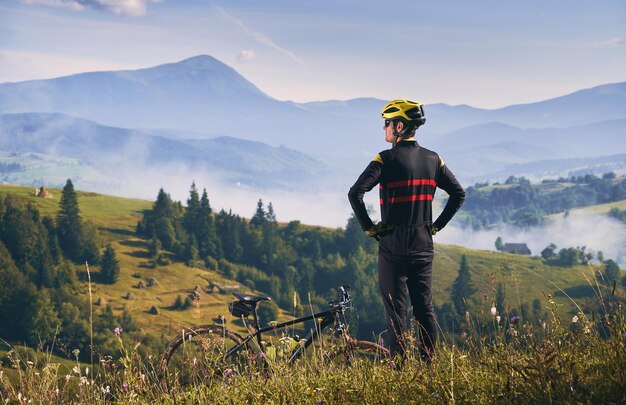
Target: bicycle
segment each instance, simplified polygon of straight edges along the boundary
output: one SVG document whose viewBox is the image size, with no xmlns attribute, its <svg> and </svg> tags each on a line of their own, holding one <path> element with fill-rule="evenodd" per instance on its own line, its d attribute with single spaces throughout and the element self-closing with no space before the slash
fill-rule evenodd
<svg viewBox="0 0 626 405">
<path fill-rule="evenodd" d="M 338 299 L 329 302 L 329 309 L 296 319 L 261 327 L 256 308 L 260 301 L 270 300 L 270 297 L 249 295 L 232 292 L 236 299 L 229 306 L 229 310 L 232 315 L 243 320 L 249 334 L 244 337 L 220 324 L 200 326 L 184 329 L 167 347 L 161 357 L 158 368 L 158 378 L 167 389 L 173 384 L 187 385 L 205 383 L 214 378 L 224 378 L 233 373 L 245 374 L 252 371 L 256 368 L 271 369 L 270 362 L 278 357 L 281 351 L 288 364 L 304 357 L 341 364 L 351 364 L 357 358 L 366 358 L 380 360 L 390 357 L 388 349 L 376 343 L 354 339 L 349 335 L 346 314 L 351 298 L 348 292 L 350 286 L 345 285 L 337 288 Z M 270 346 L 261 338 L 264 333 L 278 331 L 308 321 L 315 321 L 315 327 L 311 328 L 306 336 L 299 341 L 285 338 L 286 344 L 280 347 Z M 247 324 L 246 319 L 253 315 L 252 325 Z"/>
</svg>

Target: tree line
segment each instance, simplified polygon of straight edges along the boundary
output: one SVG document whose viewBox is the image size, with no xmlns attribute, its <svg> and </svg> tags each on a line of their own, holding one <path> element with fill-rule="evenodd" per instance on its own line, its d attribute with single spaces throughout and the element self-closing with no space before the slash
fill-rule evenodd
<svg viewBox="0 0 626 405">
<path fill-rule="evenodd" d="M 477 229 L 501 222 L 522 226 L 536 226 L 543 222 L 544 216 L 567 211 L 573 208 L 618 201 L 626 199 L 626 181 L 622 178 L 617 178 L 615 174 L 611 172 L 599 177 L 592 174 L 555 180 L 544 180 L 542 184 L 544 189 L 552 184 L 556 186 L 553 190 L 543 191 L 537 185 L 533 185 L 526 178 L 511 176 L 503 183 L 509 187 L 496 187 L 485 190 L 489 183 L 478 184 L 467 188 L 467 199 L 462 211 L 468 215 L 466 225 Z"/>
</svg>

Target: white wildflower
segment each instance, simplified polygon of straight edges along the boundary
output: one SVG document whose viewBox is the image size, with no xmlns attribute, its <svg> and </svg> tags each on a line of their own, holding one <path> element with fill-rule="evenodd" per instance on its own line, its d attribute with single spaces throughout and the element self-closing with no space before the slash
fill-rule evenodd
<svg viewBox="0 0 626 405">
<path fill-rule="evenodd" d="M 500 323 L 501 319 L 501 316 L 499 315 L 495 317 L 497 318 L 496 319 L 497 323 Z"/>
<path fill-rule="evenodd" d="M 578 316 L 575 315 L 572 319 L 572 323 L 577 323 L 579 319 Z"/>
<path fill-rule="evenodd" d="M 496 307 L 494 306 L 492 307 L 491 308 L 491 312 L 492 316 L 495 316 L 497 313 Z"/>
<path fill-rule="evenodd" d="M 71 379 L 71 375 L 69 374 L 68 373 L 65 377 L 66 381 L 69 381 Z"/>
<path fill-rule="evenodd" d="M 72 370 L 75 373 L 79 375 L 80 375 L 81 371 L 80 373 L 80 369 L 79 366 L 74 366 Z"/>
<path fill-rule="evenodd" d="M 89 373 L 89 369 L 87 366 L 85 371 L 86 375 L 90 374 Z"/>
</svg>

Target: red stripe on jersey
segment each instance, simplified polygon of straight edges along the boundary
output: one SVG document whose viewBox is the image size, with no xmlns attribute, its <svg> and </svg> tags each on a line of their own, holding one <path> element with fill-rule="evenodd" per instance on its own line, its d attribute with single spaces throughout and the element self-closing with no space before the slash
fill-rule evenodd
<svg viewBox="0 0 626 405">
<path fill-rule="evenodd" d="M 396 197 L 392 197 L 388 199 L 388 203 L 391 204 L 407 202 L 420 201 L 432 201 L 433 199 L 433 195 L 429 194 L 418 194 L 416 195 L 402 196 Z M 380 205 L 383 205 L 383 199 L 380 199 Z"/>
<path fill-rule="evenodd" d="M 388 188 L 395 188 L 407 186 L 429 185 L 435 187 L 437 184 L 435 180 L 431 179 L 415 179 L 411 180 L 406 180 L 391 182 L 384 185 Z"/>
</svg>

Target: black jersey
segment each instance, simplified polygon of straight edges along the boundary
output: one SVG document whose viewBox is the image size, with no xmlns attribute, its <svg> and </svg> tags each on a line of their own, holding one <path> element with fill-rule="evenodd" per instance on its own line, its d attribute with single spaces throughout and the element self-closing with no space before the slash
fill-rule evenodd
<svg viewBox="0 0 626 405">
<path fill-rule="evenodd" d="M 378 184 L 380 189 L 381 218 L 383 223 L 395 225 L 392 233 L 381 238 L 380 252 L 394 256 L 430 256 L 433 252 L 431 228 L 443 229 L 465 200 L 465 192 L 453 174 L 436 153 L 420 146 L 414 140 L 405 140 L 397 143 L 396 147 L 379 153 L 372 161 L 351 188 L 348 196 L 356 217 L 364 231 L 374 226 L 363 203 L 363 195 Z M 432 200 L 437 188 L 441 188 L 448 193 L 450 197 L 443 211 L 433 224 L 432 219 Z"/>
</svg>

